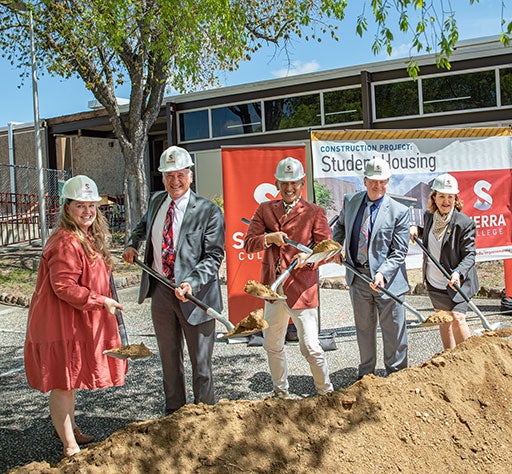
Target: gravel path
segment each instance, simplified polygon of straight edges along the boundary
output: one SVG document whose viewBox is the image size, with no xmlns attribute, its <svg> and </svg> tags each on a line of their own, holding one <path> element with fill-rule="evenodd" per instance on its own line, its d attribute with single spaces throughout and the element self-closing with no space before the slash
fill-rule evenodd
<svg viewBox="0 0 512 474">
<path fill-rule="evenodd" d="M 0 473 L 15 466 L 43 460 L 54 463 L 59 460 L 62 448 L 59 440 L 52 436 L 52 427 L 48 412 L 48 396 L 29 388 L 24 377 L 23 354 L 27 309 L 0 305 L 0 392 L 3 398 L 0 413 Z M 84 432 L 93 434 L 99 442 L 129 423 L 159 417 L 162 413 L 162 400 L 160 367 L 148 301 L 141 305 L 136 304 L 138 286 L 119 290 L 119 296 L 125 307 L 124 317 L 130 343 L 144 342 L 156 354 L 150 358 L 131 362 L 126 385 L 120 388 L 94 391 L 79 391 L 77 398 L 77 423 Z M 217 342 L 214 354 L 214 369 L 217 399 L 260 399 L 268 395 L 272 388 L 264 350 L 260 347 L 249 347 L 244 343 L 232 344 Z M 350 300 L 347 290 L 321 289 L 321 335 L 334 335 L 338 350 L 326 352 L 334 388 L 338 390 L 349 387 L 356 379 L 358 359 Z M 437 328 L 416 327 L 409 326 L 410 365 L 420 364 L 442 349 Z M 301 397 L 315 394 L 307 363 L 300 353 L 297 343 L 287 343 L 287 352 L 289 359 L 290 384 L 291 392 Z M 407 296 L 407 302 L 426 316 L 432 311 L 428 298 L 423 296 Z M 500 301 L 496 299 L 477 299 L 476 303 L 485 315 L 500 312 Z M 481 329 L 480 321 L 473 313 L 469 313 L 469 321 L 472 329 Z M 489 322 L 501 321 L 510 326 L 512 322 L 506 317 L 489 315 Z M 379 374 L 383 373 L 381 348 L 379 347 Z M 190 363 L 186 360 L 187 376 L 190 380 Z M 409 323 L 416 319 L 408 313 Z M 223 325 L 218 324 L 218 331 L 224 331 Z"/>
</svg>

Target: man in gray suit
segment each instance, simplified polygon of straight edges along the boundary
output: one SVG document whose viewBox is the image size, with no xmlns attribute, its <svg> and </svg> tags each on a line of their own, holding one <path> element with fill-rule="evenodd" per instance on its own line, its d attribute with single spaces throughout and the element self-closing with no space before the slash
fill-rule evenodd
<svg viewBox="0 0 512 474">
<path fill-rule="evenodd" d="M 142 243 L 146 241 L 144 260 L 147 265 L 178 284 L 179 288 L 172 290 L 144 272 L 141 279 L 139 304 L 147 297 L 151 297 L 151 311 L 163 369 L 163 385 L 165 396 L 165 414 L 170 414 L 186 404 L 183 341 L 186 342 L 192 366 L 194 403 L 215 404 L 211 361 L 215 337 L 215 320 L 185 298 L 186 293 L 192 294 L 204 302 L 209 307 L 222 311 L 222 303 L 218 272 L 224 256 L 225 223 L 220 207 L 190 190 L 193 176 L 191 168 L 193 163 L 188 151 L 172 145 L 162 153 L 158 170 L 162 173 L 165 190 L 154 194 L 150 199 L 147 212 L 133 230 L 123 254 L 124 260 L 132 264 Z"/>
<path fill-rule="evenodd" d="M 403 307 L 377 289 L 382 286 L 401 298 L 409 289 L 405 266 L 405 258 L 408 250 L 409 230 L 409 215 L 407 207 L 390 198 L 386 193 L 391 174 L 389 164 L 383 159 L 377 158 L 369 161 L 365 167 L 364 182 L 366 190 L 345 196 L 343 208 L 333 231 L 333 239 L 345 245 L 347 262 L 372 279 L 374 283 L 370 285 L 347 269 L 346 278 L 353 308 L 357 339 L 360 355 L 358 379 L 375 371 L 376 361 L 376 341 L 377 323 L 381 327 L 383 342 L 385 370 L 388 375 L 407 366 L 407 342 L 405 313 Z"/>
</svg>

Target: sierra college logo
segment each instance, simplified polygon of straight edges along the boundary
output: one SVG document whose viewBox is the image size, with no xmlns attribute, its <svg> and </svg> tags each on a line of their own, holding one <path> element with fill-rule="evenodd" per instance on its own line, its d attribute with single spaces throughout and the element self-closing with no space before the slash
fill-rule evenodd
<svg viewBox="0 0 512 474">
<path fill-rule="evenodd" d="M 256 187 L 254 191 L 253 196 L 258 205 L 262 203 L 276 198 L 279 193 L 279 191 L 274 184 L 266 183 L 261 183 Z"/>
<path fill-rule="evenodd" d="M 489 193 L 492 185 L 488 181 L 480 180 L 474 184 L 473 190 L 477 198 L 473 206 L 476 209 L 481 212 L 471 216 L 476 226 L 476 236 L 480 238 L 501 238 L 506 235 L 510 235 L 505 233 L 507 225 L 503 212 L 488 213 L 484 211 L 489 211 L 493 205 L 493 201 L 492 197 Z"/>
<path fill-rule="evenodd" d="M 484 180 L 479 180 L 474 186 L 474 191 L 477 197 L 473 207 L 480 211 L 486 211 L 490 209 L 493 203 L 492 196 L 488 193 L 492 185 L 488 182 Z"/>
</svg>

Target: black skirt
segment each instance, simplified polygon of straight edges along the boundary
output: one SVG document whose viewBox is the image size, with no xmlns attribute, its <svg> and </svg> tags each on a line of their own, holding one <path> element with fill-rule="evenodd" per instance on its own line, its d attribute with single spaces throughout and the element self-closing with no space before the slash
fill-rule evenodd
<svg viewBox="0 0 512 474">
<path fill-rule="evenodd" d="M 447 290 L 442 290 L 434 287 L 426 280 L 428 294 L 432 303 L 433 307 L 438 310 L 452 311 L 464 314 L 466 313 L 468 308 L 468 304 L 465 300 L 461 302 L 454 302 L 450 296 Z"/>
</svg>

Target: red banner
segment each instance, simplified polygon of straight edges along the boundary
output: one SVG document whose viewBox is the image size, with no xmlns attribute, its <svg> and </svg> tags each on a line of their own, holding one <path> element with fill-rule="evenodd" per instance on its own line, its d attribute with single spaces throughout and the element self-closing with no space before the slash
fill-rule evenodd
<svg viewBox="0 0 512 474">
<path fill-rule="evenodd" d="M 248 280 L 260 281 L 261 267 L 263 252 L 249 255 L 243 250 L 243 242 L 248 226 L 242 222 L 242 218 L 251 219 L 259 204 L 265 201 L 278 198 L 278 191 L 275 186 L 275 179 L 274 175 L 277 164 L 282 159 L 290 156 L 302 162 L 306 170 L 306 155 L 305 146 L 236 147 L 230 148 L 222 148 L 224 214 L 226 223 L 226 254 L 229 319 L 235 324 L 248 315 L 252 311 L 265 305 L 263 300 L 246 294 L 243 289 Z"/>
<path fill-rule="evenodd" d="M 458 181 L 460 191 L 459 195 L 464 204 L 462 211 L 474 220 L 477 228 L 476 245 L 478 249 L 487 249 L 512 246 L 512 236 L 510 231 L 512 227 L 511 204 L 511 170 L 486 170 L 485 172 L 479 171 L 456 172 L 451 173 Z"/>
</svg>

